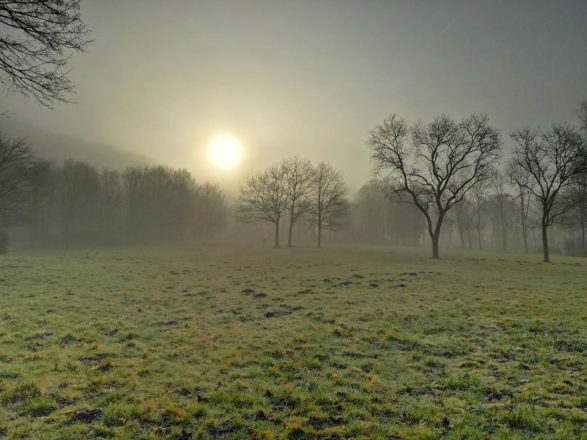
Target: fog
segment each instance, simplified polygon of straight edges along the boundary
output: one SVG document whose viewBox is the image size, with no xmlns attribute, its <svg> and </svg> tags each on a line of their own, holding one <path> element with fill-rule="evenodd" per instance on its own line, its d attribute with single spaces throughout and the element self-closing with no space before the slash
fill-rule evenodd
<svg viewBox="0 0 587 440">
<path fill-rule="evenodd" d="M 3 5 L 7 17 L 31 14 L 32 28 L 15 21 L 0 42 L 0 72 L 5 85 L 0 109 L 0 215 L 2 243 L 36 247 L 75 247 L 193 240 L 273 244 L 367 243 L 431 247 L 436 259 L 441 247 L 539 252 L 578 255 L 585 254 L 587 214 L 585 140 L 587 133 L 587 7 L 583 1 L 437 2 L 389 1 L 252 1 L 97 2 L 69 0 L 62 15 L 18 3 Z M 35 23 L 41 11 L 52 19 Z M 50 33 L 43 23 L 57 23 Z"/>
<path fill-rule="evenodd" d="M 4 439 L 406 439 L 585 439 L 587 324 L 587 0 L 0 0 L 0 436 Z"/>
<path fill-rule="evenodd" d="M 135 153 L 158 164 L 187 168 L 198 181 L 213 181 L 234 194 L 245 176 L 295 153 L 317 162 L 325 160 L 341 170 L 351 186 L 356 190 L 372 176 L 367 141 L 368 131 L 392 112 L 412 120 L 426 121 L 444 112 L 458 119 L 472 113 L 487 113 L 492 123 L 504 133 L 523 126 L 548 126 L 553 122 L 571 121 L 587 88 L 587 5 L 582 0 L 557 2 L 542 0 L 488 2 L 482 1 L 289 1 L 82 1 L 82 16 L 94 40 L 85 53 L 72 56 L 70 77 L 76 88 L 75 104 L 56 103 L 52 110 L 3 91 L 0 111 L 9 115 L 1 124 L 17 121 L 28 126 Z M 218 132 L 230 132 L 242 140 L 246 152 L 242 163 L 234 172 L 219 171 L 204 160 L 206 142 Z"/>
</svg>

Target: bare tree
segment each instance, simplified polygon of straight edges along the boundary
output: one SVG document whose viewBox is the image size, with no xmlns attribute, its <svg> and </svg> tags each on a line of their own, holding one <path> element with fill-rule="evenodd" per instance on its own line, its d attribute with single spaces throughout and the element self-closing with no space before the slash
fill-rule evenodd
<svg viewBox="0 0 587 440">
<path fill-rule="evenodd" d="M 491 181 L 495 193 L 494 202 L 495 200 L 496 213 L 495 213 L 498 218 L 499 228 L 499 236 L 501 239 L 503 252 L 507 252 L 507 235 L 508 225 L 507 204 L 509 196 L 506 190 L 507 181 L 504 175 L 497 170 L 494 171 Z"/>
<path fill-rule="evenodd" d="M 348 203 L 346 198 L 347 188 L 341 173 L 329 164 L 322 162 L 317 165 L 314 175 L 313 184 L 314 193 L 313 198 L 312 213 L 316 222 L 317 230 L 317 247 L 320 248 L 322 241 L 322 231 L 325 229 L 335 229 L 344 219 L 348 212 Z"/>
<path fill-rule="evenodd" d="M 583 255 L 587 254 L 586 241 L 587 215 L 587 165 L 584 170 L 573 180 L 575 180 L 573 193 L 576 203 L 579 217 L 578 221 L 581 235 L 581 250 Z M 587 144 L 587 100 L 583 100 L 580 107 L 579 114 L 583 135 L 584 143 Z M 584 155 L 583 159 L 586 164 L 587 162 L 587 148 L 584 148 Z"/>
<path fill-rule="evenodd" d="M 248 178 L 245 184 L 241 189 L 237 205 L 237 218 L 242 221 L 267 221 L 273 223 L 275 227 L 275 239 L 274 243 L 275 247 L 279 247 L 279 225 L 282 217 L 290 205 L 290 203 L 286 188 L 286 179 L 283 166 L 274 165 L 261 172 Z"/>
<path fill-rule="evenodd" d="M 557 219 L 571 209 L 572 205 L 565 195 L 565 190 L 572 184 L 573 178 L 585 170 L 584 151 L 585 147 L 580 135 L 576 129 L 570 126 L 555 124 L 547 131 L 540 133 L 527 128 L 514 131 L 511 135 L 517 146 L 513 158 L 514 164 L 529 174 L 529 182 L 524 186 L 537 199 L 542 209 L 541 224 L 544 262 L 549 262 L 549 252 L 547 228 L 553 224 Z"/>
<path fill-rule="evenodd" d="M 524 250 L 524 252 L 528 253 L 528 219 L 530 204 L 530 194 L 527 188 L 530 184 L 530 176 L 528 172 L 514 161 L 509 164 L 508 170 L 508 174 L 510 182 L 516 189 L 517 194 L 514 198 L 519 199 L 520 207 L 520 221 Z"/>
<path fill-rule="evenodd" d="M 285 180 L 285 189 L 289 204 L 288 210 L 289 216 L 288 247 L 292 247 L 292 236 L 294 224 L 305 214 L 309 212 L 311 208 L 311 202 L 309 198 L 312 188 L 312 182 L 314 171 L 310 160 L 300 158 L 296 156 L 282 162 L 282 164 Z"/>
<path fill-rule="evenodd" d="M 73 91 L 73 86 L 68 77 L 67 64 L 73 52 L 82 52 L 89 42 L 87 29 L 80 15 L 80 0 L 0 0 L 0 28 L 5 30 L 0 36 L 0 81 L 9 89 L 35 99 L 41 104 L 49 106 L 56 101 L 69 101 L 69 97 Z"/>
<path fill-rule="evenodd" d="M 201 234 L 206 238 L 210 238 L 212 231 L 220 229 L 218 227 L 224 225 L 226 218 L 226 207 L 224 194 L 218 186 L 210 183 L 206 183 L 199 187 L 198 192 L 198 217 L 196 223 Z"/>
<path fill-rule="evenodd" d="M 581 241 L 580 248 L 581 255 L 587 254 L 586 241 L 587 215 L 587 170 L 574 177 L 570 191 L 570 195 L 574 208 L 574 212 L 577 216 L 575 222 L 580 230 Z M 584 159 L 587 163 L 587 149 L 586 151 L 586 155 Z"/>
<path fill-rule="evenodd" d="M 474 214 L 474 206 L 468 198 L 464 198 L 462 201 L 455 205 L 455 209 L 457 226 L 462 248 L 465 249 L 467 240 L 469 249 L 472 249 L 472 241 L 471 232 Z"/>
<path fill-rule="evenodd" d="M 12 223 L 21 213 L 21 209 L 30 185 L 31 175 L 34 170 L 36 161 L 29 147 L 23 140 L 9 141 L 0 135 L 0 225 L 6 225 Z"/>
<path fill-rule="evenodd" d="M 432 245 L 432 258 L 439 258 L 439 240 L 442 224 L 447 212 L 467 194 L 476 185 L 489 178 L 501 143 L 498 131 L 491 127 L 486 116 L 473 115 L 457 123 L 444 114 L 428 125 L 418 124 L 410 128 L 405 120 L 393 115 L 371 131 L 369 143 L 373 148 L 372 157 L 375 163 L 377 171 L 390 170 L 393 177 L 396 190 L 410 195 L 413 203 L 425 216 Z"/>
<path fill-rule="evenodd" d="M 482 220 L 483 208 L 485 203 L 486 195 L 486 181 L 482 181 L 473 187 L 471 191 L 473 200 L 476 219 L 477 239 L 479 250 L 483 249 L 483 225 Z"/>
<path fill-rule="evenodd" d="M 582 101 L 580 107 L 579 112 L 579 116 L 581 127 L 582 130 L 585 136 L 587 136 L 587 99 Z"/>
</svg>

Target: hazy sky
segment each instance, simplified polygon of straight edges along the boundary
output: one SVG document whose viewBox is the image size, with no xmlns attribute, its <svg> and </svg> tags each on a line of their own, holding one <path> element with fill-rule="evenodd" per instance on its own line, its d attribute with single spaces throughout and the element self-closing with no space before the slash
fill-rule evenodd
<svg viewBox="0 0 587 440">
<path fill-rule="evenodd" d="M 168 165 L 186 167 L 200 180 L 211 179 L 233 186 L 243 175 L 294 153 L 336 164 L 356 187 L 370 176 L 369 150 L 365 143 L 368 131 L 390 113 L 397 113 L 411 120 L 429 119 L 443 111 L 459 118 L 473 112 L 488 113 L 492 122 L 506 133 L 517 126 L 542 125 L 573 119 L 580 100 L 587 98 L 587 1 L 521 0 L 502 1 L 410 0 L 403 1 L 283 0 L 264 1 L 84 0 L 82 12 L 95 40 L 86 53 L 74 56 L 71 77 L 77 87 L 76 105 L 58 105 L 52 111 L 17 96 L 2 96 L 0 109 L 11 113 L 13 118 L 59 133 L 65 133 L 140 153 Z M 202 156 L 207 142 L 217 132 L 232 132 L 246 144 L 246 158 L 238 172 L 216 172 Z"/>
</svg>

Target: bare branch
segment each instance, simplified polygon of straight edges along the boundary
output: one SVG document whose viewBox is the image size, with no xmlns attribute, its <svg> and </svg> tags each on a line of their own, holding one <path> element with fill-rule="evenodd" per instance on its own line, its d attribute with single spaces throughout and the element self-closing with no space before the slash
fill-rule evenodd
<svg viewBox="0 0 587 440">
<path fill-rule="evenodd" d="M 80 0 L 38 0 L 34 1 L 16 0 L 0 0 L 0 32 L 0 51 L 0 82 L 10 90 L 35 99 L 41 104 L 50 107 L 55 101 L 68 102 L 74 90 L 68 75 L 67 65 L 72 53 L 84 51 L 90 42 L 87 29 L 80 15 Z"/>
<path fill-rule="evenodd" d="M 489 125 L 487 115 L 473 115 L 457 123 L 446 115 L 442 115 L 426 125 L 419 123 L 410 128 L 404 120 L 393 115 L 370 132 L 369 143 L 373 149 L 372 156 L 376 172 L 389 171 L 396 191 L 408 193 L 413 203 L 423 214 L 427 220 L 429 234 L 433 242 L 433 255 L 437 256 L 438 239 L 443 219 L 447 211 L 462 200 L 469 191 L 481 182 L 489 179 L 501 145 L 500 133 Z"/>
</svg>

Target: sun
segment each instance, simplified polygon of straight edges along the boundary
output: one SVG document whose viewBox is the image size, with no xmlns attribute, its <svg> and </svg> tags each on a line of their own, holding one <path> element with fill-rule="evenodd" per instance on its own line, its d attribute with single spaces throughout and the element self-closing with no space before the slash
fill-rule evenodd
<svg viewBox="0 0 587 440">
<path fill-rule="evenodd" d="M 233 169 L 241 162 L 243 155 L 243 146 L 239 139 L 231 135 L 223 134 L 212 138 L 208 144 L 207 151 L 207 158 L 212 164 L 221 169 L 228 170 Z"/>
</svg>

